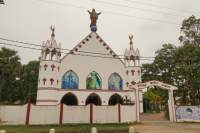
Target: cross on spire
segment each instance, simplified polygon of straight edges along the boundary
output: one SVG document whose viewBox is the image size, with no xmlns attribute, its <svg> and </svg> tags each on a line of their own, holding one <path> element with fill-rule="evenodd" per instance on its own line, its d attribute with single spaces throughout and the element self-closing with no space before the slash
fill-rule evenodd
<svg viewBox="0 0 200 133">
<path fill-rule="evenodd" d="M 131 34 L 129 35 L 130 43 L 130 50 L 133 50 L 133 35 Z"/>
<path fill-rule="evenodd" d="M 51 37 L 55 37 L 55 32 L 54 34 L 55 30 L 55 26 L 51 26 L 50 29 L 52 32 Z"/>
<path fill-rule="evenodd" d="M 130 44 L 134 44 L 133 43 L 132 39 L 133 41 L 133 35 L 131 33 L 129 36 L 130 42 Z"/>
</svg>

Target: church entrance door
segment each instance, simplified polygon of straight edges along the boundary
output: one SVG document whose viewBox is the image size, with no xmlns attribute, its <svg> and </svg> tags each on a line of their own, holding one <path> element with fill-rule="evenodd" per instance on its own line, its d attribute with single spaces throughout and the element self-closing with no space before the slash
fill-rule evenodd
<svg viewBox="0 0 200 133">
<path fill-rule="evenodd" d="M 97 105 L 101 105 L 101 100 L 99 96 L 97 94 L 93 93 L 89 95 L 86 100 L 86 105 L 91 104 Z"/>
<path fill-rule="evenodd" d="M 75 95 L 71 93 L 67 93 L 66 96 L 65 94 L 61 100 L 61 104 L 62 103 L 66 105 L 78 105 L 78 101 Z"/>
</svg>

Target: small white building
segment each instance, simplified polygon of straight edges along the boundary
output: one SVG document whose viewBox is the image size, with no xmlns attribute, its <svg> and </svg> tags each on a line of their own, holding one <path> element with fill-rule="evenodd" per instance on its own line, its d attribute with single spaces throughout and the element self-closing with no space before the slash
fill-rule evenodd
<svg viewBox="0 0 200 133">
<path fill-rule="evenodd" d="M 60 103 L 63 103 L 67 105 L 86 105 L 92 103 L 96 105 L 114 105 L 118 103 L 123 104 L 135 104 L 135 91 L 129 87 L 135 84 L 141 82 L 141 73 L 140 58 L 140 54 L 139 50 L 133 47 L 133 36 L 131 35 L 129 36 L 130 42 L 130 48 L 125 49 L 124 56 L 118 56 L 111 48 L 96 32 L 95 27 L 91 27 L 91 33 L 88 35 L 78 44 L 71 50 L 66 52 L 62 52 L 61 44 L 57 42 L 55 36 L 53 27 L 51 27 L 52 33 L 50 39 L 42 44 L 42 49 L 40 61 L 39 76 L 37 96 L 37 105 L 56 105 Z M 142 97 L 141 93 L 140 103 L 142 104 Z M 61 54 L 65 55 L 61 59 Z M 141 106 L 140 105 L 142 111 L 142 105 Z"/>
</svg>

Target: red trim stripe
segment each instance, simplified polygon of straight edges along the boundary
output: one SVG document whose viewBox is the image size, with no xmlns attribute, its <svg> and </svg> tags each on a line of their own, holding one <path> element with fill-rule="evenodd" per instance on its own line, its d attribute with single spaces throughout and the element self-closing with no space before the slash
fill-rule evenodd
<svg viewBox="0 0 200 133">
<path fill-rule="evenodd" d="M 25 124 L 28 125 L 29 125 L 29 121 L 31 108 L 31 103 L 28 103 L 27 106 L 26 119 Z"/>
<path fill-rule="evenodd" d="M 61 103 L 60 106 L 60 113 L 59 124 L 62 125 L 63 123 L 63 106 L 64 108 L 63 103 Z"/>
<path fill-rule="evenodd" d="M 44 87 L 42 88 L 38 88 L 38 90 L 49 90 L 64 91 L 81 91 L 96 92 L 132 92 L 135 90 L 115 90 L 101 89 L 95 90 L 83 89 L 79 89 L 73 90 L 75 89 L 69 89 L 55 88 Z"/>
<path fill-rule="evenodd" d="M 121 107 L 119 103 L 118 106 L 118 122 L 121 123 Z"/>
</svg>

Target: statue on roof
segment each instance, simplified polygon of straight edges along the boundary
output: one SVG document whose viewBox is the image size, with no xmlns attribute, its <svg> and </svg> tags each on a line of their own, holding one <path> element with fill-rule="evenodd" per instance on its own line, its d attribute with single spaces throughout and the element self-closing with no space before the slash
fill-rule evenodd
<svg viewBox="0 0 200 133">
<path fill-rule="evenodd" d="M 98 16 L 102 13 L 100 12 L 98 13 L 94 10 L 96 9 L 92 9 L 91 13 L 88 9 L 88 13 L 90 14 L 91 24 L 90 25 L 91 31 L 96 32 L 97 28 L 96 24 L 97 22 Z"/>
</svg>

